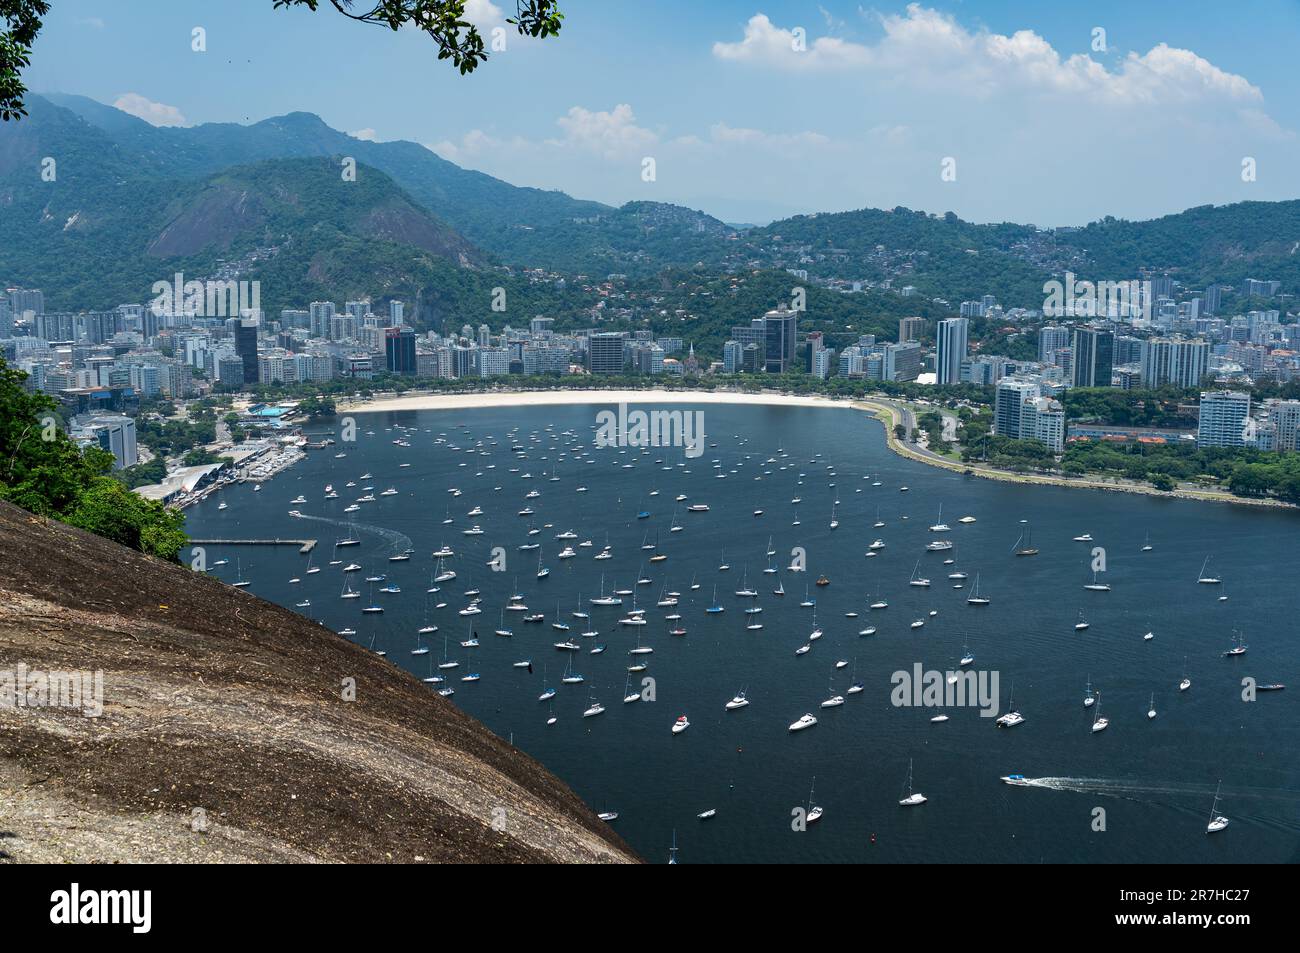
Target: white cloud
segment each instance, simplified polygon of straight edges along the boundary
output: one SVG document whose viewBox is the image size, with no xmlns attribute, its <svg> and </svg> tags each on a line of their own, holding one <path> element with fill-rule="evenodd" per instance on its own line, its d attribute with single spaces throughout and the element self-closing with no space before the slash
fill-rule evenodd
<svg viewBox="0 0 1300 953">
<path fill-rule="evenodd" d="M 1075 97 L 1102 104 L 1147 106 L 1212 101 L 1255 107 L 1262 101 L 1262 92 L 1241 76 L 1224 71 L 1192 51 L 1159 44 L 1144 54 L 1130 53 L 1113 69 L 1083 53 L 1063 57 L 1046 39 L 1029 29 L 1008 35 L 964 28 L 953 16 L 912 3 L 904 13 L 879 16 L 884 35 L 874 44 L 856 43 L 829 36 L 810 40 L 803 51 L 794 50 L 795 30 L 777 27 L 765 14 L 756 14 L 747 22 L 740 42 L 714 42 L 713 55 L 722 60 L 788 70 L 856 70 L 887 78 L 891 83 L 941 90 L 953 95 L 987 97 L 1011 90 L 1036 94 Z"/>
<path fill-rule="evenodd" d="M 349 133 L 350 136 L 359 140 L 374 142 L 378 141 L 376 131 L 372 128 L 367 127 L 359 130 L 354 131 Z"/>
<path fill-rule="evenodd" d="M 733 127 L 722 121 L 713 125 L 710 130 L 712 142 L 720 144 L 739 144 L 747 146 L 780 149 L 804 149 L 829 145 L 831 141 L 829 137 L 819 133 L 808 131 L 793 133 L 769 133 L 761 130 Z"/>
<path fill-rule="evenodd" d="M 155 126 L 185 126 L 187 121 L 177 107 L 152 101 L 136 93 L 123 93 L 113 103 L 115 108 L 144 120 Z"/>
<path fill-rule="evenodd" d="M 102 30 L 106 28 L 106 23 L 102 18 L 96 17 L 75 18 L 74 22 L 76 25 L 98 30 Z"/>
<path fill-rule="evenodd" d="M 830 145 L 833 140 L 822 134 L 810 131 L 784 133 L 732 126 L 722 121 L 709 127 L 707 137 L 688 133 L 668 138 L 638 124 L 632 106 L 620 103 L 609 111 L 592 110 L 575 105 L 555 121 L 562 135 L 537 141 L 518 137 L 503 139 L 481 129 L 470 130 L 457 139 L 448 139 L 426 144 L 426 148 L 451 161 L 472 163 L 501 161 L 513 156 L 563 158 L 575 162 L 597 161 L 617 165 L 629 159 L 639 159 L 652 151 L 664 155 L 703 154 L 738 147 L 754 150 L 807 150 Z"/>
<path fill-rule="evenodd" d="M 631 105 L 619 104 L 607 112 L 593 111 L 577 106 L 572 107 L 567 114 L 556 121 L 563 133 L 563 140 L 548 140 L 549 144 L 573 147 L 610 159 L 637 153 L 655 145 L 659 138 L 654 132 L 637 125 Z"/>
<path fill-rule="evenodd" d="M 505 16 L 500 7 L 488 0 L 467 0 L 465 7 L 464 19 L 482 31 L 490 31 L 493 27 L 505 25 Z"/>
<path fill-rule="evenodd" d="M 760 63 L 788 69 L 797 69 L 862 65 L 869 57 L 868 48 L 832 37 L 821 37 L 797 50 L 795 29 L 777 28 L 766 15 L 761 13 L 753 16 L 746 25 L 743 39 L 738 43 L 715 42 L 712 48 L 714 55 L 723 60 Z"/>
</svg>

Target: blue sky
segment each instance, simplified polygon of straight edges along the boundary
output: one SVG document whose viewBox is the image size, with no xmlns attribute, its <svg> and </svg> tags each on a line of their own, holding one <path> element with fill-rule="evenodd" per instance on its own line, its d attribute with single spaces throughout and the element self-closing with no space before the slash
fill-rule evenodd
<svg viewBox="0 0 1300 953">
<path fill-rule="evenodd" d="M 568 18 L 560 38 L 539 43 L 509 35 L 508 48 L 467 78 L 437 59 L 426 36 L 356 24 L 330 10 L 275 11 L 270 0 L 55 0 L 26 78 L 33 90 L 78 93 L 121 106 L 156 123 L 249 122 L 295 110 L 315 112 L 332 126 L 363 137 L 419 141 L 450 160 L 512 181 L 618 204 L 635 198 L 679 202 L 736 222 L 758 222 L 795 213 L 902 205 L 984 221 L 1080 224 L 1104 216 L 1144 218 L 1202 204 L 1296 197 L 1300 95 L 1290 53 L 1300 40 L 1300 5 L 1294 2 L 997 2 L 859 3 L 744 0 L 561 0 Z M 470 18 L 489 28 L 513 9 L 513 0 L 470 0 Z M 207 52 L 191 50 L 191 30 L 206 30 Z M 655 158 L 655 181 L 642 181 L 643 158 Z M 1242 162 L 1254 159 L 1256 179 L 1243 182 Z"/>
</svg>

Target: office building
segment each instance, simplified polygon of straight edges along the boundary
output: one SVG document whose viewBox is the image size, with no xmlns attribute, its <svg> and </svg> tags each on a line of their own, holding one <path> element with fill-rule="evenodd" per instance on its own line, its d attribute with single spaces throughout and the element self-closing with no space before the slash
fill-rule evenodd
<svg viewBox="0 0 1300 953">
<path fill-rule="evenodd" d="M 1168 384 L 1180 387 L 1191 388 L 1199 387 L 1208 370 L 1210 346 L 1207 341 L 1198 339 L 1166 338 L 1152 338 L 1145 342 L 1141 363 L 1143 387 L 1155 388 Z"/>
<path fill-rule="evenodd" d="M 898 339 L 899 343 L 918 341 L 924 336 L 927 328 L 927 321 L 924 317 L 915 316 L 913 317 L 906 317 L 899 320 L 899 326 Z"/>
<path fill-rule="evenodd" d="M 1113 332 L 1093 327 L 1075 327 L 1072 336 L 1071 383 L 1073 387 L 1108 387 L 1112 384 L 1114 337 Z"/>
<path fill-rule="evenodd" d="M 961 362 L 967 358 L 967 343 L 969 324 L 968 318 L 950 318 L 938 322 L 936 329 L 936 358 L 935 362 L 936 384 L 947 385 L 961 383 Z"/>
<path fill-rule="evenodd" d="M 385 328 L 385 342 L 386 368 L 390 373 L 413 377 L 417 375 L 418 367 L 416 353 L 416 336 L 413 328 L 402 326 Z"/>
<path fill-rule="evenodd" d="M 623 374 L 625 364 L 625 334 L 618 332 L 598 332 L 588 336 L 587 365 L 590 374 Z"/>
<path fill-rule="evenodd" d="M 1245 447 L 1251 436 L 1248 421 L 1250 417 L 1251 397 L 1249 392 L 1220 391 L 1202 392 L 1198 420 L 1197 446 L 1202 448 L 1211 447 Z"/>
<path fill-rule="evenodd" d="M 260 371 L 258 359 L 257 345 L 260 322 L 257 317 L 231 319 L 235 336 L 235 351 L 242 361 L 244 366 L 243 385 L 258 384 Z"/>
</svg>

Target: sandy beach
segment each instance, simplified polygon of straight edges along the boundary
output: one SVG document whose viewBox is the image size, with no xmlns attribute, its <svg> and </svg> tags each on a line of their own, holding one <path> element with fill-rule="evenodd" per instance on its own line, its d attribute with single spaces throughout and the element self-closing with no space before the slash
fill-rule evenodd
<svg viewBox="0 0 1300 953">
<path fill-rule="evenodd" d="M 891 399 L 835 399 L 818 395 L 798 395 L 769 392 L 748 393 L 736 392 L 629 390 L 590 390 L 523 392 L 488 392 L 453 394 L 424 393 L 405 396 L 381 397 L 351 404 L 339 402 L 339 414 L 389 411 L 448 410 L 488 407 L 519 407 L 561 405 L 671 404 L 675 403 L 776 405 L 852 409 L 866 413 L 883 423 L 887 445 L 893 453 L 911 460 L 981 478 L 1010 482 L 1140 494 L 1167 498 L 1288 508 L 1292 505 L 1278 500 L 1239 497 L 1221 490 L 1180 488 L 1167 492 L 1145 485 L 1086 477 L 1068 478 L 1056 475 L 1019 473 L 998 470 L 985 465 L 938 459 L 896 438 L 892 428 L 901 421 L 898 408 Z"/>
<path fill-rule="evenodd" d="M 339 403 L 338 413 L 362 413 L 387 411 L 446 410 L 492 407 L 529 407 L 533 406 L 597 404 L 603 405 L 692 403 L 697 404 L 750 404 L 852 408 L 852 402 L 814 395 L 794 395 L 771 392 L 750 393 L 705 391 L 601 390 L 593 389 L 528 392 L 492 392 L 453 394 L 437 394 L 427 393 L 395 397 L 383 397 L 352 404 Z"/>
</svg>

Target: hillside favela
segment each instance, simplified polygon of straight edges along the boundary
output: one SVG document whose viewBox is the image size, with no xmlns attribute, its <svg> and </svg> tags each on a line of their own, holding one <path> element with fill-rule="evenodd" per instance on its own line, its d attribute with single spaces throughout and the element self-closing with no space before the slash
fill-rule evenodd
<svg viewBox="0 0 1300 953">
<path fill-rule="evenodd" d="M 152 930 L 136 893 L 119 909 L 92 891 L 118 883 L 96 872 L 118 864 L 1052 864 L 1085 894 L 1030 883 L 1025 898 L 1089 929 L 1146 923 L 1237 932 L 1265 919 L 1249 884 L 1300 857 L 1297 530 L 1300 526 L 1300 81 L 1285 59 L 1262 60 L 1226 11 L 1148 3 L 677 3 L 479 0 L 0 1 L 0 865 L 48 865 L 29 920 Z M 1270 1 L 1253 12 L 1252 35 L 1300 42 L 1300 10 Z M 881 896 L 913 903 L 890 871 L 874 870 Z M 168 878 L 140 881 L 161 924 Z M 987 913 L 1010 911 L 991 883 L 975 893 Z"/>
</svg>

